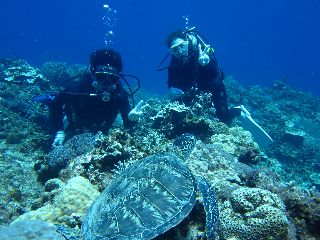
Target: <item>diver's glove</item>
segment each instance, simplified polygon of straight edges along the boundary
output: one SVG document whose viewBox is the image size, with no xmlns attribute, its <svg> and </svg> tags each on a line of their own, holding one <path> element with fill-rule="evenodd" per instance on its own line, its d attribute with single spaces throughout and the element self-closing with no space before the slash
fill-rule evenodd
<svg viewBox="0 0 320 240">
<path fill-rule="evenodd" d="M 172 87 L 168 90 L 170 90 L 171 97 L 174 98 L 178 98 L 183 96 L 184 94 L 184 93 L 181 89 Z"/>
<path fill-rule="evenodd" d="M 137 104 L 137 106 L 130 111 L 128 115 L 128 119 L 131 121 L 138 121 L 141 116 L 143 115 L 143 111 L 146 107 L 150 107 L 150 105 L 146 103 L 142 100 Z"/>
<path fill-rule="evenodd" d="M 63 143 L 65 139 L 65 132 L 62 130 L 61 130 L 57 132 L 54 140 L 52 146 L 53 147 L 61 146 Z"/>
<path fill-rule="evenodd" d="M 201 45 L 202 44 L 198 44 L 199 56 L 198 61 L 201 66 L 205 66 L 210 62 L 210 58 L 208 54 L 207 54 L 211 47 L 209 46 L 211 45 L 205 45 L 205 48 L 202 52 Z"/>
</svg>

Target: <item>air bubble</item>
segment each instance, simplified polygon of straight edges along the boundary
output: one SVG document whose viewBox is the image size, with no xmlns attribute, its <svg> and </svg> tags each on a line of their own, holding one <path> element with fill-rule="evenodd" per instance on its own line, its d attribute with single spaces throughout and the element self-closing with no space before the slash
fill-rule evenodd
<svg viewBox="0 0 320 240">
<path fill-rule="evenodd" d="M 104 4 L 103 7 L 104 15 L 102 19 L 105 26 L 105 33 L 104 40 L 105 46 L 112 46 L 114 43 L 115 34 L 114 31 L 117 24 L 117 10 L 112 9 L 112 7 L 108 4 Z"/>
</svg>

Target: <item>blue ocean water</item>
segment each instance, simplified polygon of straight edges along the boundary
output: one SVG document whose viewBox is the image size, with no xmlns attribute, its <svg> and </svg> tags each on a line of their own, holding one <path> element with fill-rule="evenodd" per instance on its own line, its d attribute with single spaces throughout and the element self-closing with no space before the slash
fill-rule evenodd
<svg viewBox="0 0 320 240">
<path fill-rule="evenodd" d="M 23 1 L 12 0 L 2 2 L 0 12 L 1 39 L 0 58 L 17 56 L 25 59 L 30 63 L 36 66 L 40 66 L 46 61 L 61 61 L 72 63 L 88 64 L 88 57 L 91 51 L 106 45 L 119 50 L 123 57 L 125 67 L 124 72 L 134 74 L 140 77 L 142 87 L 158 93 L 166 93 L 166 72 L 158 72 L 154 70 L 168 51 L 164 42 L 171 31 L 188 26 L 194 26 L 205 35 L 216 50 L 216 54 L 221 66 L 228 75 L 232 75 L 242 84 L 270 86 L 273 80 L 282 79 L 295 87 L 320 95 L 320 0 L 301 1 L 295 0 L 274 0 L 264 1 L 248 0 L 244 1 L 176 0 L 148 1 L 118 0 L 102 1 L 84 0 L 66 0 L 47 1 L 43 0 Z"/>
</svg>

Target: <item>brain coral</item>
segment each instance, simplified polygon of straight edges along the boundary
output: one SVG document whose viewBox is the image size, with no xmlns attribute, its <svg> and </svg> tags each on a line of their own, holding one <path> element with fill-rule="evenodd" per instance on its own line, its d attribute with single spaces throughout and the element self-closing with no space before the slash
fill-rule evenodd
<svg viewBox="0 0 320 240">
<path fill-rule="evenodd" d="M 220 227 L 219 229 L 222 239 L 229 239 L 234 238 L 238 240 L 257 239 L 288 239 L 289 222 L 286 216 L 284 205 L 278 196 L 268 191 L 257 188 L 241 188 L 234 191 L 231 195 L 230 200 L 227 201 L 222 205 L 220 213 Z"/>
<path fill-rule="evenodd" d="M 100 193 L 93 187 L 88 180 L 80 176 L 78 176 L 69 180 L 60 193 L 54 198 L 53 202 L 45 205 L 37 210 L 26 213 L 17 218 L 14 222 L 31 219 L 47 221 L 51 223 L 62 224 L 68 224 L 65 222 L 65 217 L 72 216 L 84 216 L 84 215 L 91 204 Z"/>
</svg>

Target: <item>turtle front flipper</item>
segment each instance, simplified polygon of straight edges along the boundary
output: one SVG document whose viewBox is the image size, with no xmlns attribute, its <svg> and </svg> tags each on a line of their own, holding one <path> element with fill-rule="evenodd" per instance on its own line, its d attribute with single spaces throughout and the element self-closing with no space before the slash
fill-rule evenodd
<svg viewBox="0 0 320 240">
<path fill-rule="evenodd" d="M 82 239 L 82 235 L 80 229 L 74 229 L 69 227 L 65 225 L 56 224 L 55 226 L 56 228 L 56 232 L 60 233 L 64 238 L 64 239 L 69 240 L 80 240 Z"/>
<path fill-rule="evenodd" d="M 202 177 L 197 177 L 198 189 L 202 196 L 204 208 L 206 213 L 206 236 L 208 240 L 214 239 L 215 238 L 216 226 L 219 216 L 218 202 L 213 189 L 209 182 L 204 178 Z"/>
</svg>

